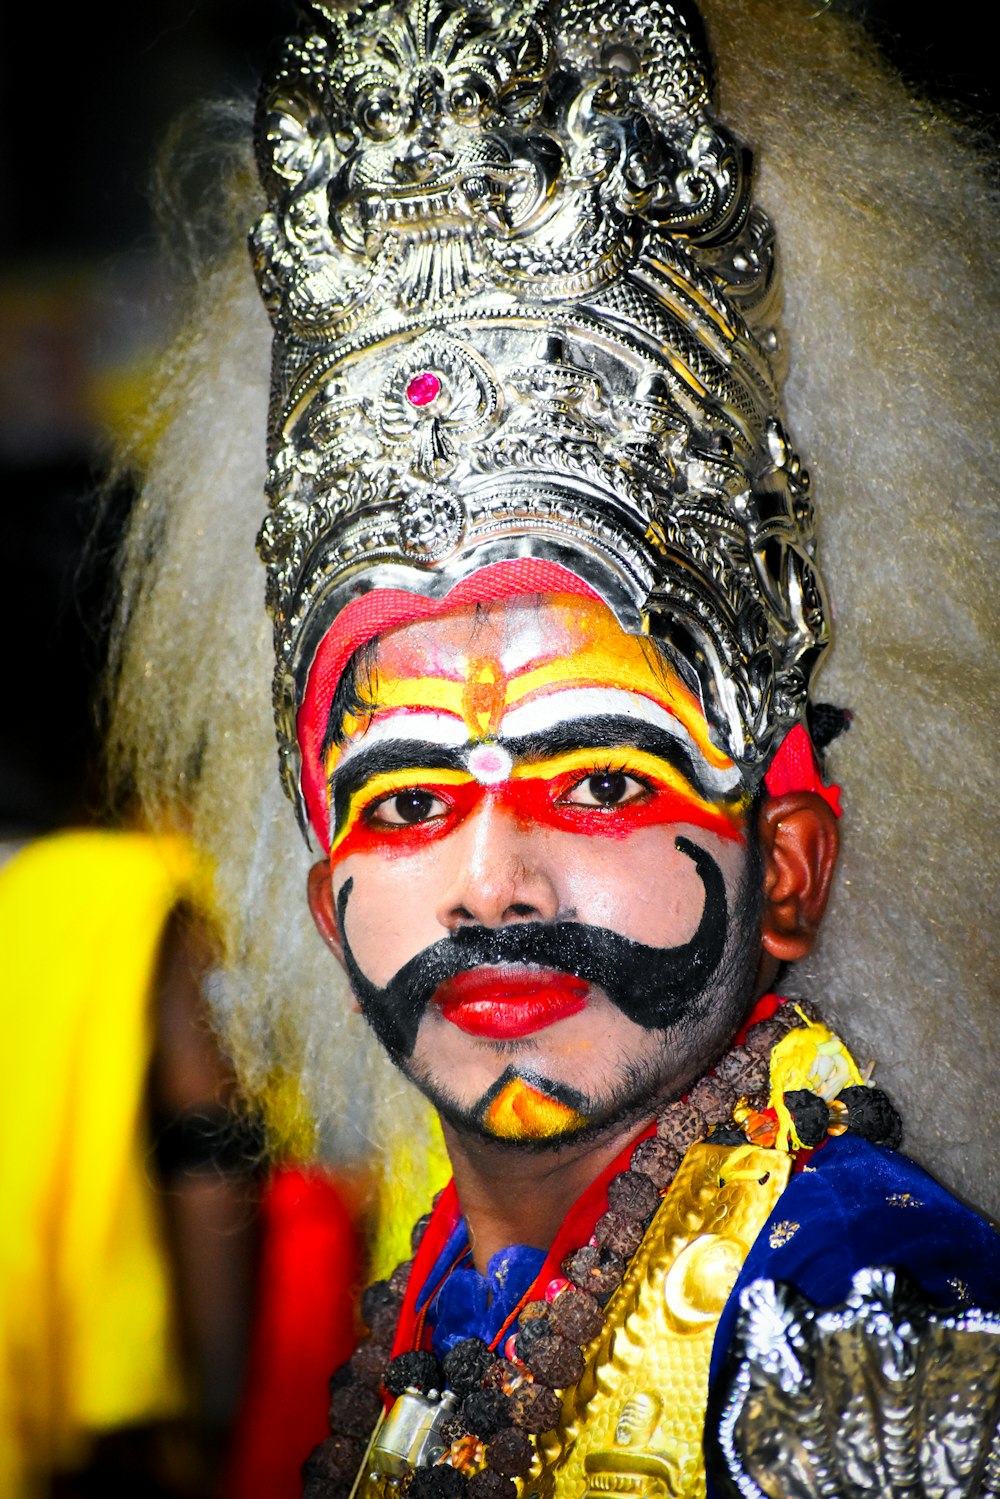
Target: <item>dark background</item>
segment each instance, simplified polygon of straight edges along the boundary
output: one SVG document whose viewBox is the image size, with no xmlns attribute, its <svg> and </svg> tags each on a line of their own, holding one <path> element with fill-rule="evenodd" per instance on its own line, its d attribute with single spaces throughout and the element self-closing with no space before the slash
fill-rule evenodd
<svg viewBox="0 0 1000 1499">
<path fill-rule="evenodd" d="M 165 129 L 183 107 L 202 98 L 252 90 L 275 39 L 290 28 L 291 0 L 106 0 L 97 7 L 70 6 L 58 20 L 53 11 L 9 6 L 0 25 L 0 105 L 5 123 L 0 149 L 0 471 L 6 615 L 3 652 L 4 706 L 0 723 L 0 837 L 19 837 L 92 815 L 100 806 L 93 699 L 102 652 L 109 552 L 131 496 L 117 495 L 101 531 L 94 533 L 95 493 L 108 431 L 136 393 L 137 372 L 162 323 L 163 288 L 149 212 L 150 165 Z M 848 7 L 868 22 L 887 55 L 917 87 L 946 105 L 974 111 L 997 139 L 992 57 L 979 34 L 984 7 L 954 7 L 958 22 L 939 34 L 932 14 L 902 0 L 853 0 Z"/>
</svg>

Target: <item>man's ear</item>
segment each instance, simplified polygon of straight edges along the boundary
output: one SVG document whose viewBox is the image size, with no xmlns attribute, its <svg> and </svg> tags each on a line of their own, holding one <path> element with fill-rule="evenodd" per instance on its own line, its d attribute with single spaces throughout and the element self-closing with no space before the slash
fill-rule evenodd
<svg viewBox="0 0 1000 1499">
<path fill-rule="evenodd" d="M 330 864 L 328 859 L 313 864 L 309 871 L 307 883 L 307 896 L 310 910 L 319 935 L 343 964 L 343 950 L 335 911 Z"/>
<path fill-rule="evenodd" d="M 802 790 L 767 799 L 760 810 L 758 826 L 763 867 L 764 910 L 762 928 L 762 945 L 766 953 L 783 962 L 795 961 L 811 952 L 827 902 L 839 851 L 839 834 L 836 817 L 827 803 L 818 794 Z"/>
</svg>

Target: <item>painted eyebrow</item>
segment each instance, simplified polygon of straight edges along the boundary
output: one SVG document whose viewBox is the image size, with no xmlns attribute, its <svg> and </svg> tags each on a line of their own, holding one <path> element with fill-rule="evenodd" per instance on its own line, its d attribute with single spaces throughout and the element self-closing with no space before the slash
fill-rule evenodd
<svg viewBox="0 0 1000 1499">
<path fill-rule="evenodd" d="M 693 789 L 706 800 L 720 800 L 719 789 L 700 773 L 697 761 L 679 739 L 668 732 L 623 714 L 570 720 L 534 734 L 497 741 L 517 760 L 529 764 L 572 750 L 630 749 L 653 754 L 678 771 Z M 409 769 L 444 769 L 466 771 L 469 744 L 452 747 L 426 740 L 402 739 L 363 747 L 335 769 L 330 781 L 332 819 L 336 833 L 341 830 L 353 796 L 374 776 Z"/>
<path fill-rule="evenodd" d="M 533 734 L 500 741 L 516 760 L 529 763 L 571 750 L 630 749 L 653 754 L 678 771 L 697 792 L 710 801 L 719 797 L 718 788 L 710 783 L 700 770 L 696 760 L 680 739 L 662 729 L 625 715 L 606 715 L 569 720 Z"/>
<path fill-rule="evenodd" d="M 345 762 L 336 767 L 330 779 L 332 821 L 336 832 L 340 831 L 354 794 L 375 776 L 407 769 L 445 769 L 465 771 L 468 744 L 452 747 L 429 741 L 413 739 L 401 739 L 376 744 L 358 750 Z"/>
</svg>

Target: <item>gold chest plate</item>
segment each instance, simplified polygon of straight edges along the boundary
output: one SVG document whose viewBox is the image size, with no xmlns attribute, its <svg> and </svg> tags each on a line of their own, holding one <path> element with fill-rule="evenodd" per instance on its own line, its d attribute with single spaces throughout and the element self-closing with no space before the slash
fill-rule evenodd
<svg viewBox="0 0 1000 1499">
<path fill-rule="evenodd" d="M 600 1499 L 622 1495 L 632 1499 L 704 1499 L 705 1485 L 702 1440 L 710 1358 L 717 1322 L 749 1250 L 787 1184 L 790 1157 L 773 1151 L 697 1144 L 689 1150 L 619 1288 L 608 1305 L 604 1329 L 586 1350 L 587 1368 L 579 1384 L 566 1393 L 559 1429 L 539 1440 L 538 1475 L 521 1481 L 524 1499 Z"/>
</svg>

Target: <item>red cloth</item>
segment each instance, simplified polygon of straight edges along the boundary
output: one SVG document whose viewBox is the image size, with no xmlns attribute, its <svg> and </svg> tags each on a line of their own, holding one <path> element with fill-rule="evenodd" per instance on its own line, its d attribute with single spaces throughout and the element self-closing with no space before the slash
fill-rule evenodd
<svg viewBox="0 0 1000 1499">
<path fill-rule="evenodd" d="M 529 1291 L 520 1304 L 541 1297 L 549 1281 L 562 1274 L 561 1263 L 566 1256 L 588 1243 L 598 1219 L 608 1208 L 608 1187 L 613 1177 L 627 1168 L 636 1145 L 656 1131 L 654 1120 L 635 1135 L 620 1153 L 585 1190 L 569 1210 Z M 419 1327 L 415 1304 L 458 1219 L 460 1211 L 454 1182 L 450 1181 L 439 1198 L 415 1256 L 401 1310 L 392 1352 L 394 1356 L 419 1346 L 430 1347 L 429 1333 L 418 1339 Z M 508 1326 L 500 1336 L 501 1340 L 509 1330 Z"/>
<path fill-rule="evenodd" d="M 245 1392 L 235 1430 L 232 1454 L 222 1489 L 222 1499 L 301 1499 L 301 1466 L 315 1445 L 327 1438 L 328 1382 L 331 1372 L 350 1357 L 357 1342 L 354 1309 L 362 1275 L 361 1247 L 354 1223 L 335 1179 L 319 1171 L 285 1167 L 276 1170 L 266 1188 L 262 1205 L 262 1237 L 256 1309 Z"/>
<path fill-rule="evenodd" d="M 823 782 L 812 741 L 804 725 L 796 724 L 788 733 L 773 758 L 765 777 L 765 786 L 770 796 L 777 797 L 788 792 L 806 790 L 814 792 L 824 799 L 838 818 L 841 814 L 840 800 L 841 788 L 835 784 L 828 785 Z"/>
</svg>

